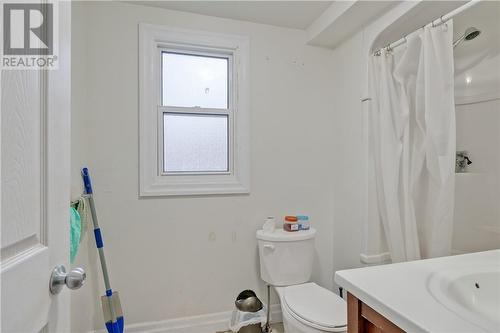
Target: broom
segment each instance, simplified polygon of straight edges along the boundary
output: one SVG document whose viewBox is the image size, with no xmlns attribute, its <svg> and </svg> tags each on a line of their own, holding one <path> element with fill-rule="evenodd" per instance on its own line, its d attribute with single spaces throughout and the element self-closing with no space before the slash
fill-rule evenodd
<svg viewBox="0 0 500 333">
<path fill-rule="evenodd" d="M 93 199 L 93 192 L 88 168 L 82 168 L 82 175 L 86 197 L 88 197 L 94 229 L 95 240 L 99 255 L 106 291 L 105 295 L 101 297 L 101 301 L 105 325 L 108 332 L 111 333 L 123 333 L 124 327 L 124 320 L 120 302 L 118 292 L 113 292 L 111 288 L 103 247 L 102 235 L 98 223 L 94 200 Z"/>
</svg>

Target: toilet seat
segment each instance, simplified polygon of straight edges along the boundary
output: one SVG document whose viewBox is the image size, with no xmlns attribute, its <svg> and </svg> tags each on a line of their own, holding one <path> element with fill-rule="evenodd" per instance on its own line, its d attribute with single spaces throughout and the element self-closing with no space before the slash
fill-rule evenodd
<svg viewBox="0 0 500 333">
<path fill-rule="evenodd" d="M 347 324 L 347 306 L 344 300 L 332 292 L 313 283 L 307 283 L 303 284 L 291 286 L 283 288 L 283 306 L 288 313 L 297 320 L 307 326 L 328 332 L 345 332 Z"/>
</svg>

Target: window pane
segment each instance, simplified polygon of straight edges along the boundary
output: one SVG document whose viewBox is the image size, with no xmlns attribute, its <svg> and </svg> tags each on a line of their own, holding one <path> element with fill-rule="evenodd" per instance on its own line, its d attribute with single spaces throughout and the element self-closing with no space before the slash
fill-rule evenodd
<svg viewBox="0 0 500 333">
<path fill-rule="evenodd" d="M 215 108 L 228 109 L 228 59 L 204 56 L 200 56 L 163 52 L 162 55 L 162 104 L 167 106 L 190 107 L 198 106 L 205 108 Z"/>
<path fill-rule="evenodd" d="M 184 172 L 229 171 L 228 162 L 228 115 L 211 115 L 168 113 L 164 113 L 164 172 Z"/>
</svg>

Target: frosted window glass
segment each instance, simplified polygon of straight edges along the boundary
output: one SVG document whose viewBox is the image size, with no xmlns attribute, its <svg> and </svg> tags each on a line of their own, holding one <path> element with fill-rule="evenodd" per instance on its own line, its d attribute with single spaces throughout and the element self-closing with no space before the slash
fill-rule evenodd
<svg viewBox="0 0 500 333">
<path fill-rule="evenodd" d="M 199 106 L 205 108 L 213 108 L 228 109 L 228 59 L 204 56 L 182 54 L 162 52 L 162 104 L 166 106 L 189 107 Z"/>
<path fill-rule="evenodd" d="M 222 115 L 180 114 L 178 113 L 164 113 L 164 172 L 203 172 L 228 171 L 228 115 Z"/>
</svg>

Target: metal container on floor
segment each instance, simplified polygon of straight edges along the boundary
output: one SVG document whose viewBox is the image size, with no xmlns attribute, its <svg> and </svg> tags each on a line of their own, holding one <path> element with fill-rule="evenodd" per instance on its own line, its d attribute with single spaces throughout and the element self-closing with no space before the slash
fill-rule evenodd
<svg viewBox="0 0 500 333">
<path fill-rule="evenodd" d="M 257 297 L 255 293 L 251 290 L 243 290 L 238 296 L 235 302 L 236 308 L 240 311 L 245 312 L 249 312 L 254 313 L 259 311 L 263 308 L 263 304 Z M 254 323 L 256 324 L 251 324 L 240 328 L 237 333 L 262 333 L 261 323 Z"/>
</svg>

